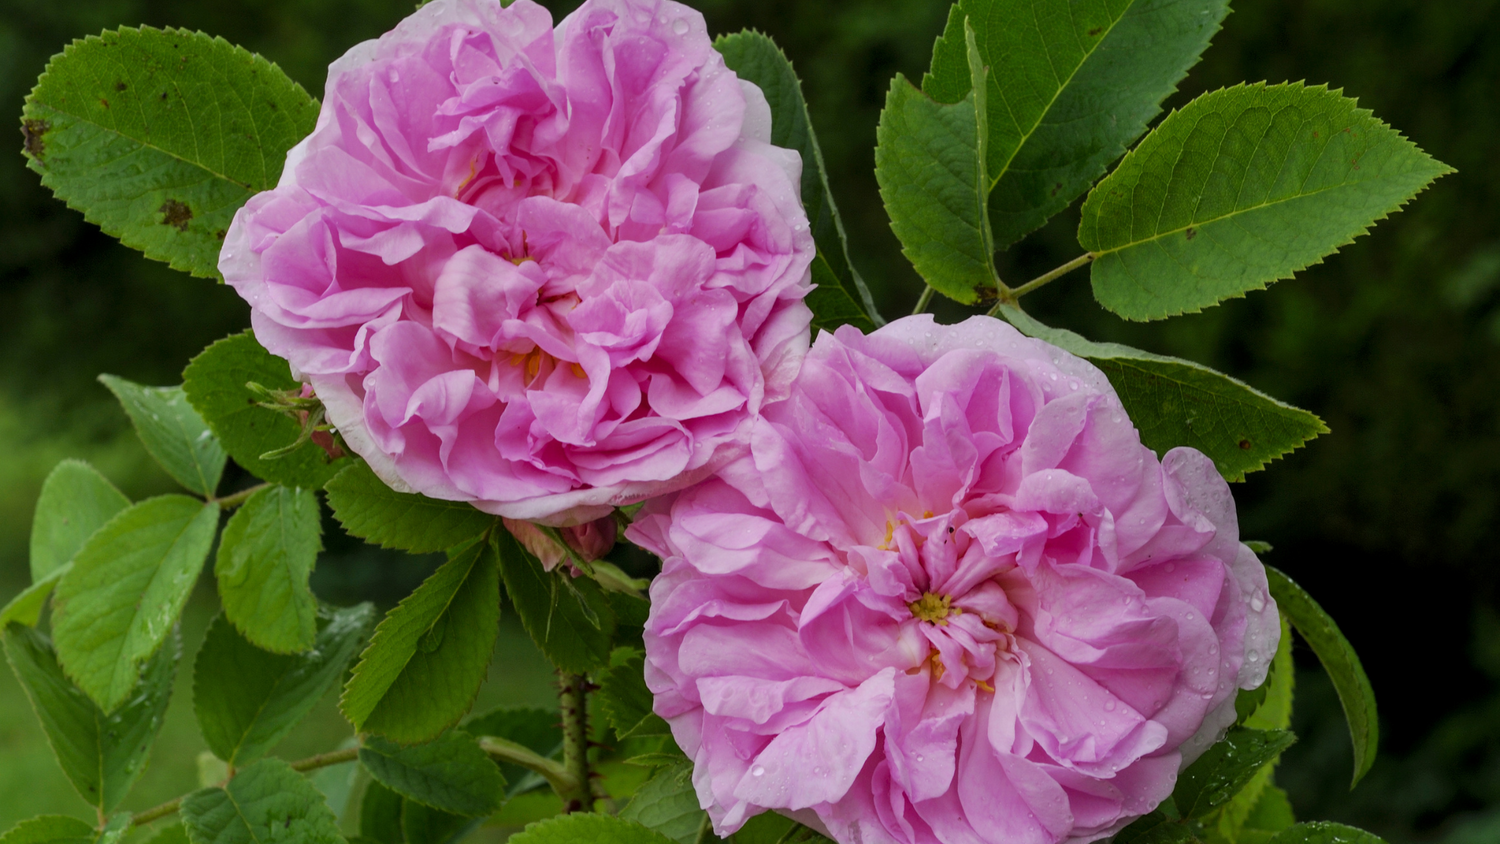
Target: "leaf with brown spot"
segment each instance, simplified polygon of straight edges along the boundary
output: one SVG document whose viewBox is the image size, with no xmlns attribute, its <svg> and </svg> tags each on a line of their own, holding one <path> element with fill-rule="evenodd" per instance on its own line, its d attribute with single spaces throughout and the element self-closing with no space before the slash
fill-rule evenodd
<svg viewBox="0 0 1500 844">
<path fill-rule="evenodd" d="M 187 231 L 189 222 L 194 218 L 191 210 L 186 204 L 174 199 L 170 199 L 161 206 L 159 211 L 163 216 L 161 223 L 175 228 L 182 233 Z"/>
<path fill-rule="evenodd" d="M 206 34 L 143 27 L 118 29 L 74 42 L 51 61 L 27 100 L 22 115 L 29 165 L 58 197 L 111 235 L 152 258 L 201 277 L 215 278 L 222 241 L 216 236 L 251 195 L 276 185 L 288 150 L 314 127 L 319 104 L 266 59 Z M 46 133 L 46 161 L 42 161 L 42 134 Z"/>
</svg>

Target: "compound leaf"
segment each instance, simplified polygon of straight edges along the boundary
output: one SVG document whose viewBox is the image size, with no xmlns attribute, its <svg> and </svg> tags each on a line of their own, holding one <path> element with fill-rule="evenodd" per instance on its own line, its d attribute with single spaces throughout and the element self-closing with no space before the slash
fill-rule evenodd
<svg viewBox="0 0 1500 844">
<path fill-rule="evenodd" d="M 637 822 L 660 833 L 678 844 L 696 844 L 699 834 L 707 820 L 707 815 L 699 806 L 697 794 L 692 781 L 693 766 L 690 761 L 658 770 L 653 777 L 637 789 L 629 804 L 620 812 L 619 817 Z"/>
<path fill-rule="evenodd" d="M 267 481 L 295 487 L 319 488 L 352 461 L 347 457 L 331 461 L 321 447 L 309 441 L 288 454 L 270 460 L 260 456 L 295 443 L 301 431 L 297 422 L 280 412 L 257 405 L 258 398 L 246 385 L 253 382 L 271 390 L 293 390 L 301 386 L 292 377 L 287 362 L 263 349 L 248 330 L 215 342 L 193 359 L 183 373 L 183 390 L 230 455 L 242 468 Z"/>
<path fill-rule="evenodd" d="M 258 759 L 290 732 L 338 680 L 368 635 L 374 620 L 374 608 L 367 603 L 346 609 L 324 610 L 319 614 L 313 648 L 302 654 L 286 655 L 270 653 L 253 646 L 221 615 L 212 622 L 194 664 L 194 709 L 201 731 L 210 749 L 223 760 L 240 768 Z"/>
<path fill-rule="evenodd" d="M 1270 844 L 1386 844 L 1385 840 L 1369 832 L 1342 824 L 1331 822 L 1312 822 L 1293 825 L 1283 830 L 1270 840 Z"/>
<path fill-rule="evenodd" d="M 994 247 L 987 207 L 989 184 L 986 166 L 987 134 L 985 76 L 971 29 L 967 33 L 971 77 L 982 81 L 954 104 L 936 102 L 899 74 L 893 79 L 877 129 L 876 176 L 893 231 L 902 243 L 903 252 L 930 287 L 963 304 L 973 304 L 994 294 L 997 277 L 993 262 Z"/>
<path fill-rule="evenodd" d="M 600 683 L 599 704 L 620 739 L 636 736 L 669 735 L 670 731 L 665 721 L 652 710 L 654 697 L 644 681 L 644 658 L 642 652 L 631 649 L 623 659 L 614 659 L 615 664 L 604 675 Z"/>
<path fill-rule="evenodd" d="M 509 838 L 510 844 L 601 844 L 674 844 L 671 839 L 636 822 L 612 816 L 592 813 L 573 813 L 530 824 L 523 831 Z"/>
<path fill-rule="evenodd" d="M 65 774 L 84 799 L 105 813 L 117 807 L 144 770 L 153 741 L 161 729 L 170 697 L 181 646 L 175 638 L 147 663 L 127 705 L 108 716 L 64 676 L 51 643 L 42 633 L 19 625 L 11 625 L 3 631 L 4 651 L 44 728 L 48 740 Z"/>
<path fill-rule="evenodd" d="M 498 630 L 499 610 L 499 577 L 495 552 L 488 542 L 476 541 L 463 547 L 382 620 L 344 690 L 339 706 L 359 731 L 376 733 L 404 744 L 430 740 L 457 722 L 469 709 L 486 674 Z"/>
<path fill-rule="evenodd" d="M 405 797 L 435 809 L 466 817 L 481 817 L 498 810 L 506 793 L 506 780 L 499 769 L 471 735 L 459 729 L 444 733 L 432 742 L 404 747 L 374 736 L 367 738 L 359 753 L 360 761 L 376 780 Z"/>
<path fill-rule="evenodd" d="M 812 273 L 819 288 L 807 300 L 814 313 L 814 326 L 830 330 L 848 322 L 866 331 L 873 330 L 876 311 L 870 291 L 849 260 L 844 229 L 827 180 L 826 168 L 807 110 L 800 82 L 790 61 L 769 36 L 751 29 L 717 38 L 713 47 L 723 55 L 726 65 L 741 78 L 757 85 L 766 97 L 772 115 L 771 144 L 798 152 L 802 162 L 800 193 L 818 252 Z M 825 265 L 822 271 L 816 264 L 819 260 Z"/>
<path fill-rule="evenodd" d="M 1180 775 L 1172 797 L 1184 818 L 1191 819 L 1201 818 L 1230 801 L 1269 763 L 1295 742 L 1295 735 L 1285 730 L 1253 730 L 1233 726 L 1222 740 L 1211 747 Z"/>
<path fill-rule="evenodd" d="M 492 540 L 497 546 L 507 594 L 528 634 L 552 663 L 564 672 L 582 674 L 608 665 L 616 618 L 607 598 L 592 578 L 573 578 L 559 570 L 545 571 L 537 558 L 523 548 L 508 531 L 496 531 Z"/>
<path fill-rule="evenodd" d="M 483 534 L 497 522 L 496 517 L 482 512 L 465 502 L 445 501 L 393 490 L 382 481 L 363 463 L 353 463 L 328 482 L 326 488 L 328 502 L 338 520 L 349 533 L 383 547 L 400 549 L 413 553 L 427 553 L 449 549 Z"/>
<path fill-rule="evenodd" d="M 1297 84 L 1259 84 L 1231 87 L 1203 95 L 1169 116 L 1094 189 L 1083 205 L 1078 241 L 1095 256 L 1091 280 L 1096 298 L 1106 308 L 1129 320 L 1152 320 L 1198 310 L 1288 277 L 1337 250 L 1416 195 L 1435 179 L 1452 171 L 1337 91 Z"/>
<path fill-rule="evenodd" d="M 57 196 L 109 234 L 152 258 L 200 277 L 215 279 L 222 240 L 236 210 L 256 192 L 275 186 L 289 149 L 313 129 L 319 104 L 273 64 L 220 38 L 179 29 L 121 28 L 74 42 L 50 62 L 23 108 L 28 165 Z"/>
<path fill-rule="evenodd" d="M 86 462 L 71 459 L 60 462 L 44 481 L 34 514 L 30 542 L 30 568 L 33 582 L 40 581 L 71 560 L 87 539 L 109 519 L 129 505 L 130 501 L 101 474 Z"/>
<path fill-rule="evenodd" d="M 274 485 L 255 492 L 229 520 L 223 531 L 214 568 L 225 615 L 246 638 L 262 649 L 280 654 L 311 649 L 317 633 L 317 603 L 308 582 L 321 546 L 321 524 L 319 504 L 313 491 Z"/>
<path fill-rule="evenodd" d="M 1353 744 L 1354 770 L 1351 789 L 1360 781 L 1374 763 L 1378 747 L 1379 735 L 1378 715 L 1374 693 L 1362 664 L 1354 650 L 1335 622 L 1309 594 L 1279 569 L 1266 565 L 1270 591 L 1282 613 L 1317 655 L 1333 683 L 1343 708 Z"/>
<path fill-rule="evenodd" d="M 71 816 L 47 815 L 32 818 L 22 821 L 0 836 L 0 844 L 93 844 L 95 829 L 89 824 Z"/>
<path fill-rule="evenodd" d="M 1276 400 L 1235 379 L 1195 362 L 1146 352 L 1119 344 L 1092 342 L 1072 332 L 1043 325 L 1013 305 L 1001 309 L 1001 315 L 1028 336 L 1038 338 L 1091 361 L 1106 374 L 1145 444 L 1160 455 L 1177 446 L 1192 446 L 1212 459 L 1222 476 L 1234 482 L 1328 430 L 1318 416 Z"/>
<path fill-rule="evenodd" d="M 139 665 L 161 647 L 183 608 L 210 549 L 218 523 L 219 508 L 181 495 L 166 495 L 140 502 L 116 515 L 89 538 L 56 588 L 52 626 L 57 654 L 69 677 L 107 713 L 126 701 L 139 676 Z"/>
<path fill-rule="evenodd" d="M 99 376 L 99 380 L 113 392 L 128 414 L 145 448 L 170 475 L 187 489 L 205 497 L 212 497 L 220 481 L 226 458 L 225 452 L 202 419 L 186 398 L 181 387 L 154 388 L 143 386 L 108 374 Z"/>
<path fill-rule="evenodd" d="M 297 842 L 301 844 L 344 844 L 334 815 L 318 791 L 286 762 L 276 759 L 263 759 L 239 771 L 223 788 L 208 788 L 191 793 L 182 801 L 181 812 L 189 840 L 194 844 L 259 844 L 272 841 Z"/>
<path fill-rule="evenodd" d="M 1038 227 L 1084 192 L 1142 133 L 1179 82 L 1197 61 L 1229 11 L 1229 0 L 961 0 L 952 9 L 946 31 L 934 46 L 932 70 L 923 80 L 923 90 L 943 103 L 958 102 L 971 87 L 962 29 L 965 18 L 972 25 L 983 63 L 988 66 L 988 172 L 991 183 L 989 208 L 996 246 L 1004 248 Z"/>
<path fill-rule="evenodd" d="M 71 564 L 67 563 L 61 567 L 53 570 L 44 577 L 27 587 L 0 610 L 0 627 L 15 622 L 34 628 L 40 621 L 41 614 L 58 581 L 71 570 Z"/>
</svg>

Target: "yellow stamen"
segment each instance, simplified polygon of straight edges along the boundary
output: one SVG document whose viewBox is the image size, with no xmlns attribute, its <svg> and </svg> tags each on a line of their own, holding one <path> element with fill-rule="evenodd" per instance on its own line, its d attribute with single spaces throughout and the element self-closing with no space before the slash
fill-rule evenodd
<svg viewBox="0 0 1500 844">
<path fill-rule="evenodd" d="M 993 694 L 996 689 L 985 681 L 975 680 L 977 687 L 982 690 Z"/>
<path fill-rule="evenodd" d="M 880 550 L 893 550 L 894 529 L 895 523 L 888 519 L 886 526 L 886 531 L 884 541 L 879 547 Z"/>
<path fill-rule="evenodd" d="M 949 596 L 928 592 L 916 601 L 911 602 L 908 606 L 914 617 L 922 621 L 947 626 L 946 618 L 951 613 Z"/>
<path fill-rule="evenodd" d="M 933 681 L 940 681 L 945 672 L 945 667 L 938 652 L 934 650 L 929 657 L 929 661 L 932 666 L 932 677 Z"/>
<path fill-rule="evenodd" d="M 573 363 L 569 365 L 571 370 L 579 379 L 586 379 L 587 375 L 584 369 L 577 363 Z"/>
</svg>

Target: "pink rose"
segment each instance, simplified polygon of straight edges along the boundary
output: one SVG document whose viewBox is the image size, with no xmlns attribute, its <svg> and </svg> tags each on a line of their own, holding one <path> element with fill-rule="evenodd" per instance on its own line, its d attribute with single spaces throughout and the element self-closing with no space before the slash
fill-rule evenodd
<svg viewBox="0 0 1500 844">
<path fill-rule="evenodd" d="M 1201 452 L 1179 447 L 1160 460 L 1141 442 L 1104 375 L 1088 363 L 984 316 L 945 328 L 925 316 L 902 319 L 866 336 L 848 327 L 819 336 L 786 401 L 768 408 L 754 435 L 752 453 L 702 485 L 648 505 L 626 535 L 663 557 L 646 634 L 648 683 L 680 746 L 694 759 L 697 794 L 723 836 L 765 808 L 792 816 L 844 842 L 1046 844 L 1100 840 L 1156 806 L 1172 792 L 1178 772 L 1233 723 L 1236 690 L 1261 684 L 1280 631 L 1259 560 L 1240 542 L 1230 489 Z"/>
<path fill-rule="evenodd" d="M 617 531 L 616 521 L 612 515 L 576 526 L 556 528 L 556 538 L 548 534 L 547 530 L 531 522 L 508 519 L 502 519 L 503 524 L 526 550 L 538 558 L 544 570 L 551 571 L 574 555 L 585 563 L 601 559 L 614 547 Z M 569 571 L 576 576 L 581 573 L 576 566 L 570 564 Z M 557 544 L 560 539 L 567 547 Z"/>
<path fill-rule="evenodd" d="M 291 151 L 278 188 L 255 197 L 236 215 L 220 259 L 220 271 L 251 305 L 256 338 L 314 386 L 343 438 L 391 487 L 474 505 L 505 517 L 568 525 L 600 518 L 614 506 L 687 486 L 745 452 L 752 421 L 764 404 L 784 395 L 809 342 L 809 265 L 815 249 L 799 198 L 800 159 L 795 152 L 769 145 L 771 113 L 761 90 L 738 79 L 711 46 L 701 14 L 669 0 L 589 0 L 554 31 L 548 11 L 529 0 L 435 0 L 378 40 L 358 45 L 332 65 L 317 129 Z"/>
</svg>

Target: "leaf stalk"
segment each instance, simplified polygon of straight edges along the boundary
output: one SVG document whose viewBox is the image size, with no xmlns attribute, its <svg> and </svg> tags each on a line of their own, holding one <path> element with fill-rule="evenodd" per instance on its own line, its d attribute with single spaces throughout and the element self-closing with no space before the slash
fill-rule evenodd
<svg viewBox="0 0 1500 844">
<path fill-rule="evenodd" d="M 1098 256 L 1092 252 L 1088 252 L 1015 288 L 1001 286 L 998 301 L 987 314 L 992 317 L 998 316 L 1002 307 L 1008 304 L 1013 304 L 1022 296 L 1054 280 L 1094 261 Z"/>
</svg>

